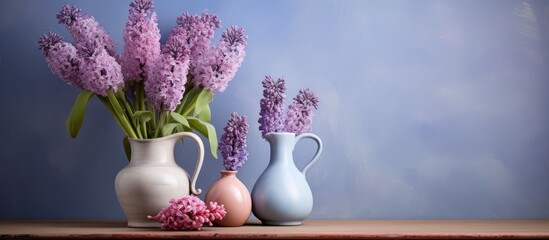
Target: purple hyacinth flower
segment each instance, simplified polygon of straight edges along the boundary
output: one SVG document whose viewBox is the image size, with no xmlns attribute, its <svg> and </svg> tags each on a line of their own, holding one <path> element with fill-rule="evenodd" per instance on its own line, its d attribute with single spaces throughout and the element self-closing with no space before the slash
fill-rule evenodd
<svg viewBox="0 0 549 240">
<path fill-rule="evenodd" d="M 144 13 L 146 14 L 154 9 L 154 6 L 152 0 L 133 0 L 130 4 L 130 12 Z"/>
<path fill-rule="evenodd" d="M 184 39 L 187 44 L 197 52 L 200 48 L 210 43 L 215 33 L 215 30 L 221 26 L 218 16 L 214 14 L 204 13 L 200 16 L 195 14 L 196 15 L 191 15 L 185 11 L 181 16 L 177 18 L 177 26 L 172 29 L 168 38 L 167 43 L 169 43 L 172 39 L 176 38 L 180 38 Z"/>
<path fill-rule="evenodd" d="M 207 89 L 214 93 L 223 92 L 227 87 L 229 82 L 233 79 L 245 56 L 246 38 L 243 28 L 233 26 L 224 31 L 219 43 L 215 46 L 207 46 L 202 54 L 195 56 L 194 64 L 191 68 L 191 72 L 194 78 L 194 83 Z"/>
<path fill-rule="evenodd" d="M 142 81 L 146 79 L 148 74 L 149 65 L 153 64 L 158 58 L 160 54 L 160 33 L 157 22 L 157 16 L 153 9 L 153 4 L 151 0 L 134 0 L 130 5 L 129 18 L 124 31 L 124 51 L 121 58 L 122 71 L 126 81 Z"/>
<path fill-rule="evenodd" d="M 114 46 L 114 42 L 107 32 L 104 29 L 92 16 L 80 16 L 80 10 L 75 6 L 64 5 L 57 16 L 59 23 L 65 24 L 75 41 L 77 46 L 89 44 L 92 42 L 106 49 L 109 55 L 116 56 L 116 52 Z"/>
<path fill-rule="evenodd" d="M 202 47 L 210 43 L 215 34 L 215 30 L 221 26 L 221 23 L 217 15 L 208 13 L 203 13 L 200 16 L 195 14 L 191 15 L 186 12 L 177 18 L 177 23 L 179 27 L 183 28 L 186 32 L 187 41 L 190 45 L 193 51 L 198 51 Z"/>
<path fill-rule="evenodd" d="M 156 63 L 150 67 L 150 75 L 147 81 L 144 82 L 145 91 L 153 106 L 157 110 L 166 110 L 173 111 L 179 105 L 185 91 L 185 84 L 187 81 L 187 77 L 189 65 L 189 60 L 187 56 L 182 55 L 183 49 L 171 44 L 176 44 L 177 40 L 163 49 L 171 49 L 170 51 L 166 50 L 166 52 L 160 55 L 160 57 Z"/>
<path fill-rule="evenodd" d="M 308 89 L 301 89 L 298 95 L 294 98 L 294 102 L 290 105 L 285 120 L 285 126 L 284 131 L 296 133 L 296 135 L 312 131 L 311 130 L 313 115 L 313 108 L 316 109 L 318 108 L 318 98 L 313 92 Z"/>
<path fill-rule="evenodd" d="M 42 35 L 39 40 L 39 48 L 44 56 L 52 72 L 68 84 L 74 86 L 82 88 L 83 85 L 79 75 L 80 61 L 80 57 L 78 56 L 76 48 L 71 44 L 64 41 L 62 37 L 56 33 L 50 32 L 50 33 Z"/>
<path fill-rule="evenodd" d="M 316 109 L 318 109 L 319 100 L 318 99 L 314 92 L 307 88 L 303 89 L 301 89 L 296 97 L 294 97 L 294 101 L 299 104 L 311 107 L 313 107 Z"/>
<path fill-rule="evenodd" d="M 124 87 L 124 83 L 120 65 L 118 63 L 115 58 L 108 54 L 106 48 L 98 47 L 97 43 L 87 43 L 78 47 L 79 54 L 82 58 L 80 72 L 80 77 L 83 83 L 83 87 L 98 95 L 107 96 L 110 91 L 115 92 Z"/>
<path fill-rule="evenodd" d="M 225 30 L 222 34 L 220 44 L 223 48 L 224 56 L 234 59 L 237 63 L 239 67 L 245 56 L 244 48 L 246 47 L 247 43 L 247 37 L 243 28 L 236 26 L 232 26 Z"/>
<path fill-rule="evenodd" d="M 145 91 L 155 109 L 160 110 L 166 110 L 173 111 L 179 105 L 185 91 L 185 85 L 187 81 L 187 76 L 189 69 L 189 50 L 183 39 L 176 38 L 162 46 L 162 53 L 156 63 L 150 66 L 149 67 L 150 77 L 145 83 Z"/>
<path fill-rule="evenodd" d="M 261 132 L 263 137 L 270 132 L 279 132 L 283 130 L 284 126 L 284 109 L 283 105 L 286 97 L 284 94 L 286 90 L 285 81 L 283 78 L 280 78 L 276 81 L 273 80 L 271 76 L 266 76 L 263 82 L 262 82 L 264 90 L 263 91 L 263 97 L 260 101 L 260 117 L 258 123 L 260 124 L 259 129 Z"/>
<path fill-rule="evenodd" d="M 172 40 L 165 44 L 162 48 L 162 54 L 167 54 L 173 57 L 175 60 L 182 61 L 188 60 L 190 55 L 190 50 L 188 47 L 188 45 L 183 38 L 173 38 Z"/>
<path fill-rule="evenodd" d="M 44 56 L 47 57 L 48 54 L 50 49 L 56 44 L 64 41 L 63 37 L 58 34 L 53 32 L 49 32 L 48 34 L 45 34 L 41 36 L 38 42 L 39 46 L 39 48 Z"/>
<path fill-rule="evenodd" d="M 247 147 L 246 142 L 248 130 L 248 126 L 246 116 L 240 116 L 235 112 L 233 112 L 225 128 L 218 147 L 220 151 L 224 161 L 224 165 L 227 170 L 235 171 L 242 167 L 247 160 L 248 153 L 246 149 Z"/>
<path fill-rule="evenodd" d="M 81 9 L 80 9 L 75 6 L 64 5 L 56 16 L 60 24 L 65 24 L 70 27 L 71 26 L 80 18 L 80 13 Z"/>
<path fill-rule="evenodd" d="M 182 39 L 189 49 L 190 65 L 190 69 L 194 68 L 195 63 L 195 59 L 204 54 L 204 53 L 211 44 L 211 41 L 215 34 L 215 30 L 221 26 L 218 16 L 214 14 L 204 13 L 201 15 L 191 15 L 186 12 L 177 18 L 177 26 L 173 28 L 165 44 L 170 44 L 175 39 Z"/>
</svg>

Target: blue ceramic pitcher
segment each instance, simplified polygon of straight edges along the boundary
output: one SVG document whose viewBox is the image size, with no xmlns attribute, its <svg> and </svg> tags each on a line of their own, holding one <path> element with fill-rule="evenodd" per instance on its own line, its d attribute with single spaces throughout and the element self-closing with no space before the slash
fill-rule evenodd
<svg viewBox="0 0 549 240">
<path fill-rule="evenodd" d="M 268 165 L 255 184 L 252 191 L 252 210 L 255 216 L 265 225 L 300 225 L 305 218 L 311 213 L 313 205 L 313 198 L 311 190 L 305 178 L 306 171 L 316 162 L 322 151 L 322 143 L 319 137 L 311 133 L 305 133 L 297 136 L 293 133 L 283 132 L 273 132 L 265 135 L 265 139 L 270 143 L 270 160 Z M 313 140 L 317 143 L 318 147 L 314 156 L 301 172 L 299 171 L 293 161 L 293 151 L 297 142 L 304 138 L 309 138 Z"/>
</svg>

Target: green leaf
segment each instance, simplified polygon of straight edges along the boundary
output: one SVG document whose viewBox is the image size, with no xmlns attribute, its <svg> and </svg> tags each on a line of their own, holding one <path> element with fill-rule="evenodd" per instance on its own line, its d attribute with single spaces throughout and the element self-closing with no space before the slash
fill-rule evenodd
<svg viewBox="0 0 549 240">
<path fill-rule="evenodd" d="M 167 136 L 171 134 L 175 128 L 179 125 L 182 125 L 179 123 L 167 123 L 162 127 L 161 132 L 162 136 Z"/>
<path fill-rule="evenodd" d="M 211 110 L 209 104 L 207 104 L 200 113 L 199 115 L 199 119 L 206 122 L 211 122 Z"/>
<path fill-rule="evenodd" d="M 188 108 L 189 105 L 191 105 L 191 103 L 187 103 L 187 102 L 190 98 L 193 105 L 195 101 L 196 103 L 196 99 L 195 97 L 197 90 L 195 89 L 198 89 L 193 87 L 188 90 L 188 91 L 186 90 L 184 94 L 180 104 L 177 107 L 175 111 L 181 114 L 184 112 L 183 110 Z"/>
<path fill-rule="evenodd" d="M 202 135 L 206 137 L 208 137 L 208 134 L 206 126 L 205 126 L 201 120 L 193 117 L 186 117 L 189 123 L 191 128 L 197 131 Z"/>
<path fill-rule="evenodd" d="M 129 142 L 129 138 L 127 136 L 123 138 L 123 144 L 124 150 L 128 160 L 129 162 L 131 159 L 131 147 Z"/>
<path fill-rule="evenodd" d="M 206 89 L 202 89 L 202 90 L 198 96 L 194 107 L 194 116 L 195 116 L 201 113 L 206 106 L 212 101 L 213 97 L 213 96 L 212 92 Z"/>
<path fill-rule="evenodd" d="M 207 138 L 208 138 L 212 155 L 216 158 L 217 158 L 217 153 L 218 143 L 217 136 L 215 128 L 212 124 L 209 123 L 193 117 L 187 117 L 187 119 L 191 127 Z"/>
<path fill-rule="evenodd" d="M 133 127 L 126 117 L 125 113 L 120 104 L 114 93 L 110 90 L 107 94 L 107 98 L 112 106 L 114 111 L 114 112 L 120 121 L 122 127 L 124 131 L 129 137 L 133 138 L 137 138 L 137 136 L 133 129 Z"/>
<path fill-rule="evenodd" d="M 85 111 L 88 103 L 95 95 L 95 94 L 88 90 L 83 90 L 78 96 L 68 117 L 66 123 L 66 128 L 71 138 L 76 138 L 82 125 L 83 120 Z"/>
<path fill-rule="evenodd" d="M 186 129 L 182 126 L 184 125 L 178 124 L 176 128 L 175 127 L 177 133 L 178 132 L 184 132 L 185 130 Z"/>
<path fill-rule="evenodd" d="M 154 113 L 150 111 L 136 111 L 133 115 L 132 117 L 137 120 L 138 120 L 142 123 L 145 123 L 153 119 Z"/>
<path fill-rule="evenodd" d="M 176 112 L 170 112 L 170 117 L 171 115 L 172 119 L 179 123 L 188 128 L 190 127 L 189 123 L 185 117 L 184 117 L 180 114 Z"/>
</svg>

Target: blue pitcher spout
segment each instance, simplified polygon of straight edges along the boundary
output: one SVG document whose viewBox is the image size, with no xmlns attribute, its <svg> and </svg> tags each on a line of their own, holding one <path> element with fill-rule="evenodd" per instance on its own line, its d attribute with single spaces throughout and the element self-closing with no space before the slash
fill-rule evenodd
<svg viewBox="0 0 549 240">
<path fill-rule="evenodd" d="M 295 147 L 295 133 L 282 132 L 278 133 L 268 133 L 264 136 L 270 145 L 270 159 L 269 164 L 294 164 L 293 159 L 293 151 Z"/>
</svg>

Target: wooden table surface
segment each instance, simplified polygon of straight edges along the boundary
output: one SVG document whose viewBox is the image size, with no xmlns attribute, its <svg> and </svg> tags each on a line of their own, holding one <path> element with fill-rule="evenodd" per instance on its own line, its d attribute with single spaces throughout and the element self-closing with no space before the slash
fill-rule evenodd
<svg viewBox="0 0 549 240">
<path fill-rule="evenodd" d="M 341 238 L 348 239 L 365 239 L 400 238 L 423 239 L 494 238 L 541 238 L 549 239 L 549 220 L 307 220 L 300 226 L 283 227 L 277 226 L 264 226 L 252 223 L 242 227 L 225 228 L 217 227 L 206 227 L 199 231 L 188 232 L 182 231 L 165 231 L 154 228 L 127 228 L 124 222 L 90 221 L 0 221 L 0 238 L 77 239 L 120 239 L 139 238 L 143 239 L 164 238 L 229 239 L 285 239 L 289 238 L 300 239 L 320 238 L 327 239 Z"/>
</svg>

